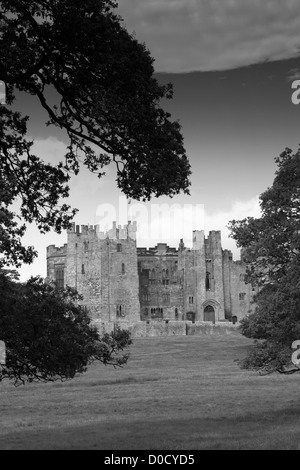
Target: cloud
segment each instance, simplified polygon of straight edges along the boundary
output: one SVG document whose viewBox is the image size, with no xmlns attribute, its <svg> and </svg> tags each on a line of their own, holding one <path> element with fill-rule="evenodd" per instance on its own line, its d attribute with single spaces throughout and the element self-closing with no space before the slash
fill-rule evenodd
<svg viewBox="0 0 300 470">
<path fill-rule="evenodd" d="M 214 213 L 210 215 L 205 216 L 205 231 L 214 230 L 221 230 L 222 240 L 223 249 L 228 249 L 232 251 L 235 258 L 237 259 L 239 256 L 239 249 L 237 249 L 235 242 L 230 236 L 229 238 L 230 232 L 227 226 L 230 220 L 241 220 L 247 217 L 259 218 L 261 215 L 258 196 L 246 201 L 241 201 L 235 202 L 231 209 L 228 211 L 222 211 Z"/>
<path fill-rule="evenodd" d="M 293 82 L 295 80 L 300 80 L 300 68 L 294 68 L 290 70 L 289 70 L 286 78 L 289 83 Z"/>
<path fill-rule="evenodd" d="M 99 205 L 97 211 L 98 221 L 102 231 L 106 231 L 111 228 L 113 221 L 117 221 L 117 225 L 124 225 L 129 220 L 137 222 L 137 247 L 152 247 L 159 243 L 165 243 L 172 247 L 177 247 L 181 238 L 183 239 L 186 247 L 191 248 L 193 241 L 193 230 L 204 230 L 206 237 L 211 230 L 221 231 L 223 249 L 228 249 L 232 251 L 235 258 L 239 259 L 239 252 L 233 239 L 229 237 L 230 232 L 227 226 L 230 220 L 241 220 L 249 216 L 259 218 L 261 214 L 259 204 L 259 197 L 254 197 L 249 200 L 235 202 L 229 210 L 216 212 L 209 214 L 205 211 L 205 206 L 202 204 L 183 204 L 171 202 L 166 198 L 161 198 L 160 202 L 150 202 L 148 203 L 136 202 L 129 204 L 126 200 L 125 196 L 121 196 L 117 207 L 112 204 Z"/>
<path fill-rule="evenodd" d="M 40 139 L 32 138 L 34 141 L 32 149 L 32 152 L 42 159 L 46 162 L 53 164 L 57 164 L 59 161 L 63 160 L 63 156 L 67 153 L 67 144 L 59 140 L 55 137 L 49 137 L 44 139 Z"/>
<path fill-rule="evenodd" d="M 100 180 L 96 174 L 92 174 L 84 165 L 81 165 L 79 176 L 72 175 L 71 179 L 69 183 L 70 189 L 70 193 L 73 205 L 77 206 L 83 198 L 96 196 L 101 189 L 109 183 L 112 171 L 109 166 L 104 168 L 105 174 Z M 68 151 L 67 144 L 59 140 L 55 137 L 49 137 L 45 139 L 33 139 L 34 143 L 32 148 L 32 152 L 42 159 L 45 162 L 56 166 L 60 161 L 64 161 L 64 156 Z M 95 150 L 97 154 L 97 150 L 94 145 Z"/>
<path fill-rule="evenodd" d="M 266 60 L 278 60 L 294 57 L 299 54 L 300 38 L 300 4 L 299 0 L 214 0 L 121 0 L 119 6 L 118 11 L 125 21 L 125 25 L 130 32 L 135 31 L 138 39 L 145 42 L 155 60 L 155 68 L 157 72 L 173 72 L 177 73 L 195 71 L 224 70 L 248 65 Z"/>
</svg>

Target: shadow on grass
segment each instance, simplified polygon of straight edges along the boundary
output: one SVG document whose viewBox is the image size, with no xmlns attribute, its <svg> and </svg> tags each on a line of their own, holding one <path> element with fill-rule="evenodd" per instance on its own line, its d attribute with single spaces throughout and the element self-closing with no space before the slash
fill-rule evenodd
<svg viewBox="0 0 300 470">
<path fill-rule="evenodd" d="M 104 423 L 99 422 L 89 425 L 60 428 L 44 429 L 33 432 L 29 430 L 6 435 L 0 438 L 0 449 L 88 449 L 111 450 L 184 450 L 262 449 L 269 450 L 273 449 L 298 450 L 300 446 L 300 408 L 295 406 L 290 408 L 261 415 L 251 414 L 231 418 L 209 419 L 205 418 L 148 420 L 144 422 L 140 420 L 128 422 L 124 420 L 117 420 Z"/>
<path fill-rule="evenodd" d="M 120 385 L 133 384 L 142 384 L 150 382 L 155 382 L 160 380 L 160 377 L 140 377 L 128 376 L 122 378 L 107 380 L 91 380 L 85 383 L 85 388 L 93 387 L 97 387 L 117 385 L 122 384 Z M 66 387 L 77 388 L 79 387 L 78 383 L 74 382 L 72 380 L 68 381 L 62 382 L 57 382 L 51 385 L 54 388 L 61 388 L 65 389 Z"/>
</svg>

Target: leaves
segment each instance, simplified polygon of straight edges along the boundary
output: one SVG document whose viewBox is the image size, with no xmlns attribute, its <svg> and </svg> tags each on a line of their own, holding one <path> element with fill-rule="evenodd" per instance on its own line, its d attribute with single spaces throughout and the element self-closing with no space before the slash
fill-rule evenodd
<svg viewBox="0 0 300 470">
<path fill-rule="evenodd" d="M 171 84 L 159 85 L 154 77 L 153 60 L 147 48 L 126 31 L 119 16 L 114 13 L 115 2 L 107 0 L 47 0 L 31 1 L 17 0 L 10 1 L 0 0 L 0 79 L 6 83 L 8 106 L 0 106 L 0 177 L 10 188 L 12 202 L 16 197 L 21 197 L 21 214 L 26 222 L 36 221 L 40 231 L 45 232 L 52 228 L 59 232 L 68 226 L 75 213 L 68 205 L 59 202 L 69 194 L 68 182 L 71 174 L 78 174 L 83 164 L 100 178 L 105 174 L 104 168 L 113 161 L 117 167 L 117 186 L 129 197 L 143 200 L 164 195 L 173 196 L 182 191 L 188 194 L 191 170 L 185 151 L 179 123 L 171 121 L 171 116 L 160 107 L 161 98 L 171 99 L 173 91 Z M 64 130 L 69 140 L 64 158 L 56 168 L 43 162 L 31 152 L 32 143 L 26 139 L 28 118 L 12 110 L 15 90 L 36 96 L 49 117 L 48 125 L 54 125 Z M 49 99 L 49 88 L 56 93 L 54 99 Z M 4 225 L 12 241 L 15 235 Z"/>
<path fill-rule="evenodd" d="M 300 338 L 300 198 L 300 150 L 294 153 L 290 149 L 286 149 L 276 160 L 278 166 L 273 184 L 260 197 L 260 203 L 262 214 L 260 219 L 249 218 L 239 221 L 230 221 L 232 236 L 242 248 L 242 257 L 247 263 L 247 277 L 249 282 L 260 287 L 255 299 L 255 311 L 241 321 L 241 331 L 245 336 L 265 341 L 256 343 L 243 363 L 244 367 L 258 369 L 269 372 L 276 371 L 286 373 L 297 372 L 300 368 L 291 367 L 292 342 Z"/>
<path fill-rule="evenodd" d="M 78 304 L 81 298 L 74 289 L 58 290 L 46 283 L 40 278 L 33 278 L 25 284 L 20 284 L 12 280 L 13 274 L 2 271 L 0 275 L 0 293 L 1 297 L 0 316 L 0 339 L 5 342 L 7 357 L 6 365 L 0 368 L 0 381 L 6 378 L 11 380 L 17 385 L 27 382 L 43 382 L 72 379 L 76 374 L 85 372 L 90 364 L 95 361 L 99 361 L 106 365 L 123 366 L 127 362 L 129 355 L 123 352 L 131 343 L 130 332 L 117 328 L 113 333 L 100 336 L 96 327 L 92 325 L 86 309 Z"/>
<path fill-rule="evenodd" d="M 278 167 L 272 187 L 260 195 L 260 204 L 262 215 L 259 220 L 252 217 L 239 221 L 232 220 L 229 224 L 232 238 L 236 239 L 238 246 L 243 248 L 242 255 L 248 265 L 248 275 L 252 282 L 260 285 L 264 285 L 270 282 L 274 282 L 286 273 L 286 267 L 300 254 L 300 149 L 294 153 L 287 148 L 276 160 Z"/>
</svg>

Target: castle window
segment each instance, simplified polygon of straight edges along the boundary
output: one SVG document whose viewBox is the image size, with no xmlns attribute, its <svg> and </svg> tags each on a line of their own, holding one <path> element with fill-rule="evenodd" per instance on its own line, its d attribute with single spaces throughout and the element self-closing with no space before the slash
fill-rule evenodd
<svg viewBox="0 0 300 470">
<path fill-rule="evenodd" d="M 175 308 L 175 319 L 178 320 L 178 308 Z"/>
<path fill-rule="evenodd" d="M 170 302 L 170 294 L 169 293 L 165 293 L 164 295 L 163 293 L 163 301 L 166 302 Z"/>
<path fill-rule="evenodd" d="M 64 287 L 64 265 L 56 265 L 54 269 L 55 273 L 55 280 L 56 288 L 59 289 L 63 289 Z"/>
<path fill-rule="evenodd" d="M 142 298 L 144 299 L 142 300 L 148 302 L 149 300 L 149 294 L 143 294 Z"/>
<path fill-rule="evenodd" d="M 122 272 L 122 274 L 125 274 L 125 265 L 126 264 L 122 263 L 122 268 L 121 266 Z"/>
<path fill-rule="evenodd" d="M 206 272 L 206 279 L 205 284 L 206 286 L 206 290 L 210 290 L 211 286 L 211 276 L 210 272 Z"/>
<path fill-rule="evenodd" d="M 119 242 L 117 245 L 117 252 L 122 252 L 122 246 Z"/>
<path fill-rule="evenodd" d="M 156 280 L 156 273 L 154 267 L 150 272 L 149 276 L 150 282 L 150 284 L 153 284 L 151 285 L 155 284 Z"/>
<path fill-rule="evenodd" d="M 87 252 L 89 248 L 89 242 L 88 241 L 84 241 L 84 251 Z"/>
<path fill-rule="evenodd" d="M 189 296 L 189 304 L 193 304 L 194 303 L 194 299 L 193 296 Z"/>
<path fill-rule="evenodd" d="M 84 264 L 82 264 L 81 271 L 82 274 L 85 274 L 85 269 Z"/>
<path fill-rule="evenodd" d="M 239 300 L 241 301 L 245 300 L 246 293 L 239 293 Z"/>
<path fill-rule="evenodd" d="M 163 316 L 163 308 L 157 307 L 155 308 L 151 308 L 151 317 L 154 318 L 162 318 Z"/>
<path fill-rule="evenodd" d="M 162 283 L 163 281 L 163 285 L 169 285 L 169 269 L 163 269 L 162 276 L 163 278 Z"/>
<path fill-rule="evenodd" d="M 123 305 L 116 305 L 116 316 L 119 317 L 124 317 L 125 315 L 125 306 Z"/>
</svg>

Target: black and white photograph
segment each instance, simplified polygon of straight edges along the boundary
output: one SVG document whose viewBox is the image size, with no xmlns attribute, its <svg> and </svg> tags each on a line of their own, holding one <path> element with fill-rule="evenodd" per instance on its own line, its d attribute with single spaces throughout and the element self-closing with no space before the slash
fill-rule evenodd
<svg viewBox="0 0 300 470">
<path fill-rule="evenodd" d="M 201 450 L 300 450 L 299 390 L 300 381 L 300 0 L 0 0 L 0 450 L 99 450 L 98 465 L 137 467 L 169 465 L 199 466 Z"/>
</svg>

